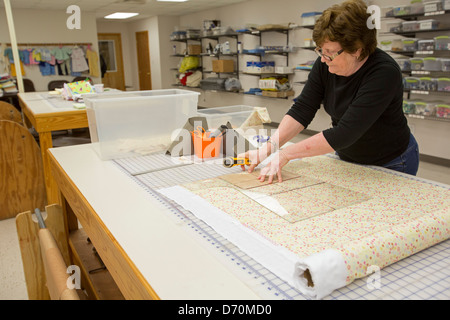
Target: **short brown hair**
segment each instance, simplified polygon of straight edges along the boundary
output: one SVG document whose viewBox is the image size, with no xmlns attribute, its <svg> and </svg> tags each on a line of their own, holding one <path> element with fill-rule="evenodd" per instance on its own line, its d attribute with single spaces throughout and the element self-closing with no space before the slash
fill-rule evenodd
<svg viewBox="0 0 450 320">
<path fill-rule="evenodd" d="M 338 42 L 345 51 L 350 53 L 354 53 L 360 48 L 362 49 L 359 58 L 361 60 L 373 53 L 377 46 L 377 40 L 376 36 L 377 32 L 376 28 L 369 29 L 367 26 L 367 21 L 370 15 L 367 11 L 367 7 L 363 0 L 349 0 L 339 4 L 333 5 L 322 13 L 315 25 L 313 32 L 313 40 L 318 46 L 322 46 L 325 41 Z"/>
</svg>

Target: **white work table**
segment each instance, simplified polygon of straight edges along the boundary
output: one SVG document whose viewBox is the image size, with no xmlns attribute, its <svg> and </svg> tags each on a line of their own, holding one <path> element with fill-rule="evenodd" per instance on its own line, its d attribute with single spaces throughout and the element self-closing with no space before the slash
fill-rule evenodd
<svg viewBox="0 0 450 320">
<path fill-rule="evenodd" d="M 130 299 L 191 299 L 200 300 L 223 299 L 271 299 L 267 289 L 260 286 L 261 281 L 253 279 L 227 261 L 203 238 L 193 231 L 188 219 L 178 219 L 169 206 L 151 194 L 123 171 L 112 161 L 102 161 L 90 144 L 48 149 L 53 176 L 62 196 L 62 204 L 67 203 L 91 240 L 125 298 Z M 448 299 L 450 292 L 447 269 L 449 265 L 450 239 L 382 269 L 382 288 L 371 291 L 365 278 L 359 279 L 335 292 L 326 299 L 443 299 Z M 306 297 L 287 288 L 294 299 L 305 299 Z"/>
<path fill-rule="evenodd" d="M 54 177 L 60 190 L 102 258 L 125 298 L 130 299 L 259 299 L 256 294 L 192 236 L 185 224 L 172 218 L 168 208 L 147 194 L 145 190 L 138 185 L 117 168 L 112 161 L 102 161 L 89 144 L 83 145 L 49 149 L 50 159 Z"/>
</svg>

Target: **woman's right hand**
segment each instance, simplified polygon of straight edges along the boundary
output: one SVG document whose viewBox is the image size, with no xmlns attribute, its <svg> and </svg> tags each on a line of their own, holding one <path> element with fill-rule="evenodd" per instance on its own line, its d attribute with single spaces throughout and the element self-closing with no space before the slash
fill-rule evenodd
<svg viewBox="0 0 450 320">
<path fill-rule="evenodd" d="M 263 161 L 267 158 L 269 154 L 265 152 L 265 148 L 260 148 L 262 149 L 251 150 L 244 153 L 238 155 L 237 157 L 240 158 L 244 158 L 249 159 L 250 163 L 250 164 L 247 170 L 250 173 L 254 171 L 255 167 L 256 167 Z M 245 165 L 241 165 L 242 170 L 246 170 Z"/>
</svg>

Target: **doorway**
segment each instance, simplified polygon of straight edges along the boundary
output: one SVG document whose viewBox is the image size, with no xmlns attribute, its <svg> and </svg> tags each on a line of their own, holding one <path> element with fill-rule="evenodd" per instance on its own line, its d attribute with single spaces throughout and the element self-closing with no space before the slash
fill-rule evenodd
<svg viewBox="0 0 450 320">
<path fill-rule="evenodd" d="M 124 69 L 123 64 L 122 48 L 121 33 L 98 33 L 98 41 L 99 51 L 101 58 L 103 58 L 106 65 L 106 73 L 102 77 L 102 82 L 104 86 L 109 88 L 113 88 L 125 91 Z"/>
<path fill-rule="evenodd" d="M 140 32 L 136 32 L 137 59 L 138 64 L 139 82 L 139 90 L 152 90 L 151 72 L 150 59 L 149 42 L 148 31 L 142 31 Z"/>
</svg>

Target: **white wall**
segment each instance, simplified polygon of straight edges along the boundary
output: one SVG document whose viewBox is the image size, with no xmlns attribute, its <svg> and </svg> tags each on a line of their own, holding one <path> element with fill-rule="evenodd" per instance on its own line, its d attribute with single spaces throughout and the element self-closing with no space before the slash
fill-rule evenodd
<svg viewBox="0 0 450 320">
<path fill-rule="evenodd" d="M 36 10 L 14 9 L 13 16 L 16 33 L 17 43 L 92 43 L 92 49 L 98 53 L 97 30 L 96 22 L 94 14 L 85 12 L 81 12 L 81 29 L 67 29 L 66 22 L 69 16 L 64 10 Z M 23 67 L 26 73 L 24 77 L 32 80 L 37 91 L 46 91 L 48 82 L 52 80 L 66 80 L 70 81 L 75 77 L 71 76 L 42 76 L 37 65 Z M 0 9 L 0 43 L 10 43 L 10 39 L 5 11 Z M 95 83 L 101 83 L 101 79 L 91 77 Z"/>
</svg>

